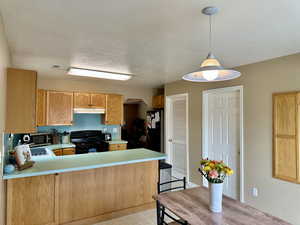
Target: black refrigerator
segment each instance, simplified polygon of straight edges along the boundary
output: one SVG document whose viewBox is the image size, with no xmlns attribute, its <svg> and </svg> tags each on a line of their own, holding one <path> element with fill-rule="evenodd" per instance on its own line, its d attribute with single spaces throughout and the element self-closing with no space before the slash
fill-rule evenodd
<svg viewBox="0 0 300 225">
<path fill-rule="evenodd" d="M 164 153 L 164 110 L 162 109 L 157 109 L 159 110 L 155 110 L 147 111 L 147 138 L 148 148 L 155 151 Z"/>
</svg>

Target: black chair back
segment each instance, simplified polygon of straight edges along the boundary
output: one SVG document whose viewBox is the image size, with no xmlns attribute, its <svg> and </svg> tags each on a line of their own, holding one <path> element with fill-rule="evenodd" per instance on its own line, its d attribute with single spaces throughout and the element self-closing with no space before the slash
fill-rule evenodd
<svg viewBox="0 0 300 225">
<path fill-rule="evenodd" d="M 166 182 L 162 183 L 158 183 L 158 194 L 160 194 L 166 192 L 182 189 L 186 189 L 186 177 L 182 178 L 184 179 L 179 179 L 173 180 Z M 157 224 L 160 225 L 168 225 L 168 224 L 165 220 L 165 216 L 169 218 L 171 220 L 179 224 L 183 225 L 187 225 L 187 222 L 174 218 L 173 216 L 166 212 L 166 210 L 164 206 L 159 203 L 159 201 L 157 201 Z M 169 188 L 163 188 L 163 189 L 161 188 L 166 186 L 167 185 L 171 187 Z M 175 185 L 174 187 L 172 186 Z"/>
</svg>

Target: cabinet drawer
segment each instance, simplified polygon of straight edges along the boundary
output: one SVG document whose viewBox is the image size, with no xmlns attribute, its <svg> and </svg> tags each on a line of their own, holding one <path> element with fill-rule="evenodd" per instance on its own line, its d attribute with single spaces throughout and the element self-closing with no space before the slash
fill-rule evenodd
<svg viewBox="0 0 300 225">
<path fill-rule="evenodd" d="M 62 149 L 57 149 L 53 150 L 53 153 L 57 156 L 62 156 Z"/>
<path fill-rule="evenodd" d="M 75 148 L 65 148 L 63 149 L 62 150 L 62 154 L 65 155 L 74 155 L 75 153 Z"/>
<path fill-rule="evenodd" d="M 110 144 L 109 147 L 110 152 L 111 151 L 118 150 L 126 150 L 127 148 L 127 144 Z"/>
</svg>

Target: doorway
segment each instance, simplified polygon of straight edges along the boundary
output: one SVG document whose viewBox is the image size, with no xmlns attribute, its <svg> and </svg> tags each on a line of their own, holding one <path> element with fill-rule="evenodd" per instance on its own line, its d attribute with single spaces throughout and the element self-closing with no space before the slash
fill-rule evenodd
<svg viewBox="0 0 300 225">
<path fill-rule="evenodd" d="M 172 176 L 178 178 L 187 177 L 187 181 L 189 182 L 189 149 L 188 145 L 189 141 L 188 124 L 188 94 L 186 93 L 184 94 L 174 95 L 166 97 L 166 137 L 165 141 L 166 145 L 167 162 L 172 165 Z"/>
<path fill-rule="evenodd" d="M 222 160 L 236 172 L 233 175 L 226 178 L 224 182 L 224 194 L 232 198 L 237 199 L 243 202 L 244 200 L 244 184 L 243 145 L 243 86 L 236 86 L 233 87 L 209 90 L 203 92 L 203 150 L 202 157 L 217 160 Z M 203 185 L 208 186 L 207 181 L 203 178 Z"/>
</svg>

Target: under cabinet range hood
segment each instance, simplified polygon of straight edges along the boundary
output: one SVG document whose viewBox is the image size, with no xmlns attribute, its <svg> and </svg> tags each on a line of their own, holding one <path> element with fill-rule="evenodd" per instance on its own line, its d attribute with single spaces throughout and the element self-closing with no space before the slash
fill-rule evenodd
<svg viewBox="0 0 300 225">
<path fill-rule="evenodd" d="M 91 108 L 74 108 L 74 113 L 77 114 L 105 114 L 105 109 L 101 109 L 97 108 L 99 109 Z"/>
</svg>

